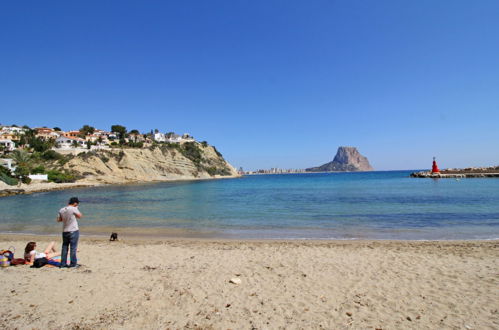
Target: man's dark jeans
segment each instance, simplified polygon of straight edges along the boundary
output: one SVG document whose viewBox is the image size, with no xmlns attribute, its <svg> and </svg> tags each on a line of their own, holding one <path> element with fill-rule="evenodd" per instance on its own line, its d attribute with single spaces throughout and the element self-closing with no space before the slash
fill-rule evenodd
<svg viewBox="0 0 499 330">
<path fill-rule="evenodd" d="M 61 266 L 64 267 L 67 265 L 67 261 L 68 249 L 70 246 L 70 267 L 75 267 L 77 264 L 77 259 L 76 255 L 79 237 L 79 230 L 71 232 L 63 232 L 62 237 L 63 241 L 61 255 Z"/>
</svg>

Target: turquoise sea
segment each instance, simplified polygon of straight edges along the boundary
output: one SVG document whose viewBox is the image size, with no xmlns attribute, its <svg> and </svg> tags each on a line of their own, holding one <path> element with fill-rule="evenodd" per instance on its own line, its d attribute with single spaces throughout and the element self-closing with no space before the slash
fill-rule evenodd
<svg viewBox="0 0 499 330">
<path fill-rule="evenodd" d="M 233 179 L 109 186 L 13 196 L 0 198 L 0 233 L 34 233 L 59 235 L 60 225 L 55 222 L 57 212 L 71 196 L 78 196 L 82 202 L 79 208 L 86 217 L 80 221 L 82 235 L 107 234 L 115 230 L 122 236 L 137 235 L 258 239 L 405 239 L 424 240 L 447 239 L 499 239 L 499 179 L 418 179 L 409 177 L 410 171 L 390 171 L 386 172 L 289 174 L 279 175 L 256 175 Z"/>
</svg>

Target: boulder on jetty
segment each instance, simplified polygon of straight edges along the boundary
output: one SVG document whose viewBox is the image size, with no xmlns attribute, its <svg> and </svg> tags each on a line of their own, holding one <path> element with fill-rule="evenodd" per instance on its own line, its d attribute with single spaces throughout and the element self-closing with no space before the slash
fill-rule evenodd
<svg viewBox="0 0 499 330">
<path fill-rule="evenodd" d="M 306 169 L 307 172 L 343 172 L 366 171 L 373 171 L 373 169 L 368 160 L 368 159 L 359 153 L 356 147 L 347 147 L 343 146 L 338 148 L 336 155 L 332 162 L 327 163 L 320 166 Z"/>
<path fill-rule="evenodd" d="M 410 174 L 411 177 L 420 178 L 476 178 L 499 177 L 499 166 L 494 166 L 490 167 L 472 167 L 460 169 L 455 169 L 451 168 L 443 170 L 437 173 L 430 171 L 426 171 L 414 172 Z"/>
</svg>

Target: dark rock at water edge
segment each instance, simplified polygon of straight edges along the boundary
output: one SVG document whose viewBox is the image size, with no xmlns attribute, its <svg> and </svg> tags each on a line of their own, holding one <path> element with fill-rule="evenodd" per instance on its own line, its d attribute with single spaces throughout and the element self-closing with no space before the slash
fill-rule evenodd
<svg viewBox="0 0 499 330">
<path fill-rule="evenodd" d="M 5 190 L 0 190 L 0 197 L 3 196 L 8 196 L 13 195 L 24 194 L 25 192 L 25 190 L 23 189 L 3 189 Z"/>
<path fill-rule="evenodd" d="M 306 169 L 307 172 L 343 172 L 366 171 L 370 171 L 374 170 L 370 164 L 367 158 L 361 155 L 358 151 L 356 147 L 339 147 L 335 156 L 332 162 L 327 163 L 320 166 Z"/>
</svg>

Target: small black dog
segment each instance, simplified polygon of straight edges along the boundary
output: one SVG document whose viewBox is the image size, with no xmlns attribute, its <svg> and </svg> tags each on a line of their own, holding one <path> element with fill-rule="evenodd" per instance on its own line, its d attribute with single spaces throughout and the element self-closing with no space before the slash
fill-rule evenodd
<svg viewBox="0 0 499 330">
<path fill-rule="evenodd" d="M 118 240 L 118 234 L 114 232 L 113 232 L 110 237 L 110 241 L 114 241 Z"/>
</svg>

